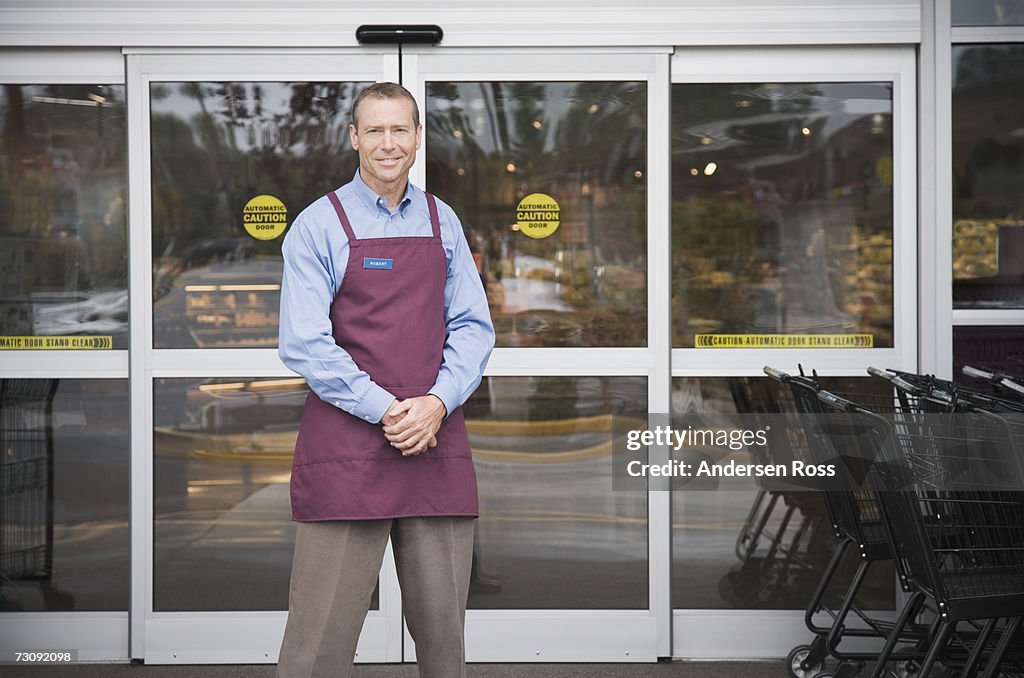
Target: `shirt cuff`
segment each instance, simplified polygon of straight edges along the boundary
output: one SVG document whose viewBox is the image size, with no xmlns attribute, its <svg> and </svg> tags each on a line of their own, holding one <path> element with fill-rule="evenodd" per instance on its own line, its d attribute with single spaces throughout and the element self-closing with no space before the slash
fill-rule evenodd
<svg viewBox="0 0 1024 678">
<path fill-rule="evenodd" d="M 428 395 L 433 395 L 439 398 L 445 406 L 446 412 L 446 417 L 450 415 L 453 411 L 459 407 L 458 399 L 456 394 L 452 390 L 441 385 L 436 384 L 429 392 L 428 390 Z"/>
<path fill-rule="evenodd" d="M 395 398 L 391 393 L 378 385 L 373 383 L 353 409 L 352 414 L 364 420 L 375 424 L 380 422 Z"/>
</svg>

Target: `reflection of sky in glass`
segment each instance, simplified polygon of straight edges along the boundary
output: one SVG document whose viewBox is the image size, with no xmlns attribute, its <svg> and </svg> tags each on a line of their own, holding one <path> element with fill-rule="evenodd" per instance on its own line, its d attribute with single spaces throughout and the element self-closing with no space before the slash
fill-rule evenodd
<svg viewBox="0 0 1024 678">
<path fill-rule="evenodd" d="M 759 125 L 786 125 L 798 120 L 803 124 L 814 128 L 815 135 L 821 139 L 828 139 L 866 115 L 892 116 L 892 87 L 886 83 L 816 83 L 807 85 L 793 84 L 738 85 L 732 93 L 736 100 L 736 110 L 730 115 L 721 119 L 703 120 L 682 128 L 682 139 L 687 151 L 702 150 L 691 146 L 712 147 L 716 151 L 749 143 L 742 132 Z M 753 107 L 759 100 L 771 102 L 769 112 L 743 112 Z M 755 110 L 763 110 L 763 104 Z"/>
<path fill-rule="evenodd" d="M 952 25 L 957 26 L 1014 25 L 1024 25 L 1024 0 L 953 0 L 951 9 L 952 13 Z"/>
<path fill-rule="evenodd" d="M 31 114 L 37 122 L 61 119 L 72 113 L 80 113 L 84 109 L 92 109 L 93 113 L 88 120 L 90 124 L 95 123 L 100 124 L 105 120 L 111 119 L 120 122 L 124 118 L 123 97 L 123 86 L 113 85 L 69 86 L 55 85 L 20 86 L 23 105 L 31 108 Z M 10 102 L 6 88 L 0 88 L 0 118 L 6 118 Z"/>
<path fill-rule="evenodd" d="M 433 92 L 428 83 L 428 109 L 442 119 L 454 119 L 461 117 L 465 123 L 465 129 L 455 128 L 438 139 L 454 143 L 466 134 L 472 137 L 483 152 L 508 152 L 496 128 L 506 129 L 510 143 L 516 143 L 522 135 L 517 134 L 516 117 L 525 110 L 535 112 L 532 128 L 540 132 L 544 151 L 556 150 L 556 137 L 560 125 L 572 108 L 582 106 L 593 113 L 625 108 L 634 105 L 632 101 L 619 101 L 611 98 L 581 94 L 581 83 L 570 82 L 528 83 L 524 93 L 517 92 L 516 83 L 499 83 L 501 90 L 495 90 L 495 83 L 480 82 L 476 83 L 445 83 L 445 87 L 457 91 L 457 100 L 451 101 L 439 92 Z M 636 93 L 636 88 L 625 87 L 621 92 L 628 94 Z M 496 102 L 503 106 L 500 112 L 496 110 Z"/>
<path fill-rule="evenodd" d="M 153 82 L 151 86 L 150 106 L 152 115 L 171 115 L 195 124 L 205 114 L 212 114 L 217 123 L 229 132 L 231 146 L 244 153 L 270 146 L 282 146 L 278 143 L 267 143 L 260 133 L 264 127 L 278 127 L 288 116 L 313 121 L 323 127 L 324 133 L 318 146 L 324 143 L 348 142 L 344 139 L 352 97 L 346 86 L 336 89 L 338 104 L 335 111 L 326 108 L 331 87 L 338 88 L 335 83 L 309 83 L 312 87 L 306 98 L 296 96 L 296 88 L 308 84 L 283 82 L 183 83 Z M 311 151 L 304 134 L 297 134 L 289 146 L 291 151 L 300 155 Z M 292 109 L 303 104 L 310 107 L 325 106 L 318 111 L 297 113 Z M 193 93 L 198 89 L 204 94 L 202 103 Z"/>
</svg>

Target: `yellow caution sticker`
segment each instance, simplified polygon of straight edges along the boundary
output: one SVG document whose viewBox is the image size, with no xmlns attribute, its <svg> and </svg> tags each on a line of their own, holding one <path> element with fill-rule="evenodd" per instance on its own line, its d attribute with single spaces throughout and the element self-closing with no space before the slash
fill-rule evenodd
<svg viewBox="0 0 1024 678">
<path fill-rule="evenodd" d="M 262 240 L 272 240 L 282 235 L 287 227 L 287 210 L 282 201 L 271 195 L 259 195 L 250 199 L 243 209 L 243 224 L 245 229 L 252 237 Z"/>
<path fill-rule="evenodd" d="M 517 206 L 515 229 L 532 238 L 539 239 L 550 237 L 558 228 L 560 223 L 560 209 L 557 201 L 549 195 L 541 193 L 533 193 L 524 197 Z"/>
<path fill-rule="evenodd" d="M 0 350 L 112 350 L 112 336 L 0 336 Z"/>
<path fill-rule="evenodd" d="M 893 160 L 891 156 L 881 156 L 876 162 L 876 176 L 883 185 L 891 187 L 893 184 Z"/>
<path fill-rule="evenodd" d="M 873 348 L 873 334 L 697 334 L 695 338 L 695 348 Z"/>
</svg>

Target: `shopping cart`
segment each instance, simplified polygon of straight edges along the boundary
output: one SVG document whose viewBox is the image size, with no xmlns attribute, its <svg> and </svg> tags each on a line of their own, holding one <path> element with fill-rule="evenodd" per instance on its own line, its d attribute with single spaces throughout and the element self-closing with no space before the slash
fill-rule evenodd
<svg viewBox="0 0 1024 678">
<path fill-rule="evenodd" d="M 1001 415 L 987 412 L 968 401 L 931 391 L 937 405 L 953 403 L 956 411 L 947 413 L 898 411 L 884 418 L 851 401 L 826 392 L 818 393 L 826 411 L 855 414 L 867 435 L 861 436 L 856 450 L 843 450 L 862 458 L 873 454 L 877 462 L 870 467 L 874 485 L 886 488 L 876 493 L 905 590 L 914 589 L 877 659 L 873 676 L 884 676 L 889 662 L 907 656 L 894 650 L 926 602 L 937 612 L 925 642 L 914 649 L 927 648 L 915 670 L 925 677 L 937 661 L 958 671 L 958 675 L 974 676 L 984 661 L 988 675 L 996 675 L 1024 613 L 1024 504 L 1020 503 L 1024 484 L 1024 461 L 1011 422 Z M 898 389 L 920 394 L 912 379 L 888 377 Z M 967 632 L 956 630 L 958 622 L 987 620 L 984 626 L 972 625 Z"/>
<path fill-rule="evenodd" d="M 861 638 L 888 639 L 892 634 L 894 623 L 869 615 L 857 606 L 858 597 L 873 565 L 894 560 L 885 519 L 875 488 L 865 484 L 866 470 L 875 460 L 863 454 L 864 438 L 871 436 L 871 430 L 861 421 L 822 416 L 831 410 L 818 395 L 823 392 L 816 377 L 793 376 L 766 366 L 765 373 L 791 388 L 800 416 L 789 428 L 789 437 L 806 437 L 806 462 L 813 464 L 831 464 L 841 471 L 823 494 L 838 542 L 834 553 L 805 612 L 805 623 L 815 636 L 811 644 L 796 646 L 789 655 L 788 668 L 792 676 L 854 676 L 869 662 L 876 660 L 879 652 L 846 650 L 841 645 L 844 639 Z M 838 606 L 833 609 L 825 604 L 825 592 L 838 583 L 839 566 L 851 549 L 855 549 L 859 562 Z M 924 407 L 924 401 L 908 397 L 902 401 L 888 388 L 886 394 L 863 392 L 858 399 L 870 403 L 875 411 L 890 413 L 901 411 L 903 407 Z M 924 656 L 920 645 L 927 636 L 927 628 L 914 623 L 902 625 L 900 640 L 911 643 L 911 649 L 891 652 L 892 661 L 911 661 Z M 827 656 L 839 661 L 833 672 L 824 671 Z M 816 620 L 822 612 L 828 616 L 830 623 L 822 626 Z M 907 579 L 895 562 L 902 586 L 907 587 Z M 851 626 L 851 615 L 860 620 L 863 626 Z"/>
<path fill-rule="evenodd" d="M 997 393 L 975 389 L 955 382 L 939 379 L 932 375 L 921 375 L 893 370 L 884 370 L 869 366 L 868 371 L 872 375 L 889 381 L 895 389 L 899 399 L 915 398 L 929 404 L 920 411 L 946 412 L 961 409 L 965 406 L 975 406 L 985 411 L 1000 412 L 1024 412 L 1024 401 L 1015 397 L 1012 391 Z"/>
<path fill-rule="evenodd" d="M 50 580 L 53 568 L 53 439 L 51 417 L 53 399 L 57 386 L 57 380 L 37 379 L 2 379 L 0 383 L 0 589 L 7 582 L 15 580 Z"/>
</svg>

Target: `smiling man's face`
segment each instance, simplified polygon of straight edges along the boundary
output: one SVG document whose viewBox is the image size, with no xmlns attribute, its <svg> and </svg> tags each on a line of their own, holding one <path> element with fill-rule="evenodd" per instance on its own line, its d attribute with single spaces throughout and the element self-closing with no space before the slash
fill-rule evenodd
<svg viewBox="0 0 1024 678">
<path fill-rule="evenodd" d="M 404 190 L 409 171 L 415 160 L 416 150 L 421 146 L 421 128 L 414 124 L 412 103 L 404 98 L 383 98 L 371 96 L 360 102 L 357 117 L 358 129 L 353 125 L 349 125 L 350 139 L 353 147 L 359 154 L 361 178 L 370 188 L 382 195 L 398 190 Z"/>
</svg>

